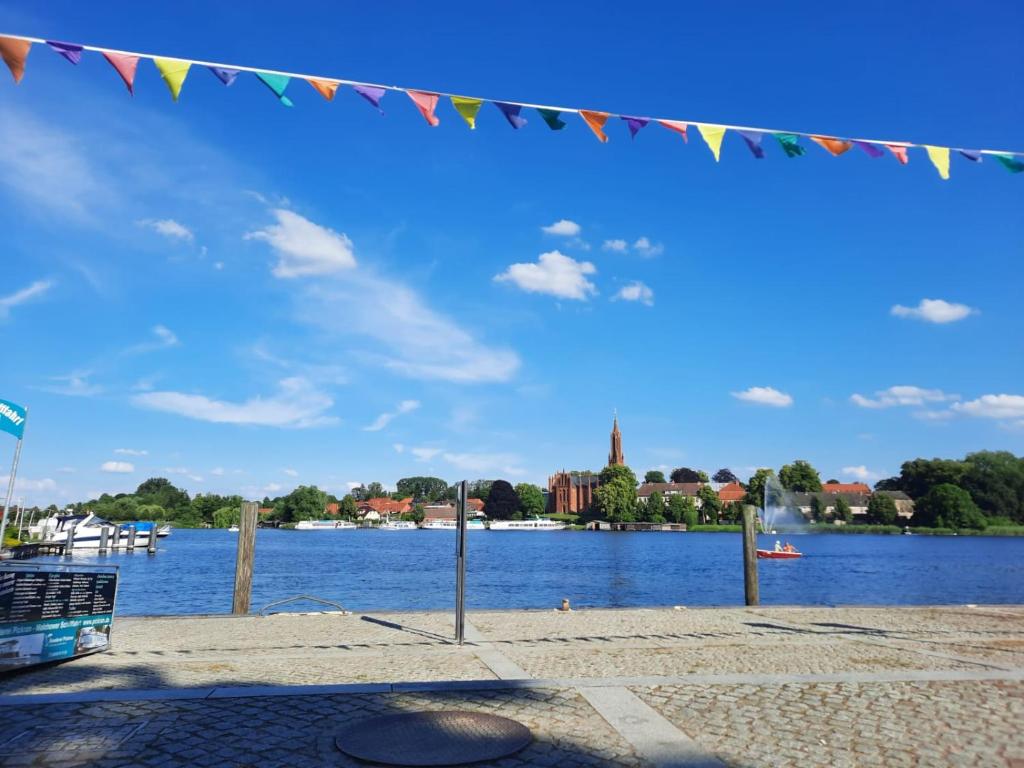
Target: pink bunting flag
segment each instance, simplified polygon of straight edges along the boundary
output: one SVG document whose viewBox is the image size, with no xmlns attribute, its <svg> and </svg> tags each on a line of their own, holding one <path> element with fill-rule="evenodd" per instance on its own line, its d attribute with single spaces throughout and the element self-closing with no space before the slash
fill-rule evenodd
<svg viewBox="0 0 1024 768">
<path fill-rule="evenodd" d="M 907 147 L 899 145 L 885 145 L 888 150 L 895 156 L 902 165 L 907 165 L 909 161 L 907 153 Z"/>
<path fill-rule="evenodd" d="M 687 128 L 687 123 L 681 121 L 667 120 L 660 120 L 656 121 L 664 127 L 677 133 L 682 137 L 683 141 L 688 143 Z"/>
<path fill-rule="evenodd" d="M 25 63 L 31 47 L 31 42 L 19 39 L 6 37 L 0 37 L 0 56 L 8 67 L 16 83 L 20 83 L 24 73 Z"/>
<path fill-rule="evenodd" d="M 435 127 L 439 125 L 440 121 L 434 114 L 439 97 L 438 94 L 419 91 L 408 90 L 406 92 L 430 126 Z"/>
<path fill-rule="evenodd" d="M 103 55 L 119 74 L 123 80 L 130 94 L 134 95 L 133 83 L 136 72 L 139 57 L 129 55 L 103 51 Z"/>
</svg>

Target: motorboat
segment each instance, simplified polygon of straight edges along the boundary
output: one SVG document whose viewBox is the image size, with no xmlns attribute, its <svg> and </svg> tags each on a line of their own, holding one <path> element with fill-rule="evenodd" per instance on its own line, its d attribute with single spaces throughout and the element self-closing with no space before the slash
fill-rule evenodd
<svg viewBox="0 0 1024 768">
<path fill-rule="evenodd" d="M 380 530 L 397 531 L 418 530 L 416 523 L 411 521 L 397 520 L 388 520 L 379 526 Z"/>
<path fill-rule="evenodd" d="M 456 520 L 438 519 L 423 522 L 420 527 L 425 530 L 445 530 L 456 531 L 458 527 Z M 467 520 L 466 527 L 467 531 L 479 531 L 486 530 L 486 526 L 483 520 L 477 518 Z"/>
<path fill-rule="evenodd" d="M 172 528 L 170 524 L 165 524 L 158 527 L 156 534 L 157 538 L 165 538 L 171 534 Z"/>
<path fill-rule="evenodd" d="M 240 529 L 238 525 L 232 525 L 227 529 L 229 533 L 230 532 L 238 533 Z"/>
<path fill-rule="evenodd" d="M 489 525 L 489 530 L 494 531 L 558 531 L 565 530 L 567 525 L 563 522 L 535 516 L 531 518 L 523 520 L 492 520 Z"/>
<path fill-rule="evenodd" d="M 803 553 L 796 551 L 773 550 L 757 549 L 756 552 L 758 558 L 767 559 L 796 559 L 802 557 Z"/>
<path fill-rule="evenodd" d="M 67 543 L 69 532 L 74 530 L 73 543 L 74 549 L 99 549 L 103 530 L 107 530 L 107 545 L 112 548 L 114 544 L 114 533 L 116 528 L 119 537 L 118 546 L 123 547 L 127 545 L 130 530 L 134 525 L 135 531 L 134 547 L 143 549 L 148 545 L 151 534 L 156 531 L 155 523 L 141 521 L 116 523 L 107 521 L 91 512 L 82 514 L 60 514 L 45 518 L 30 528 L 30 533 L 45 543 Z"/>
<path fill-rule="evenodd" d="M 352 522 L 344 520 L 305 520 L 297 522 L 294 530 L 351 530 L 357 528 L 356 524 Z"/>
</svg>

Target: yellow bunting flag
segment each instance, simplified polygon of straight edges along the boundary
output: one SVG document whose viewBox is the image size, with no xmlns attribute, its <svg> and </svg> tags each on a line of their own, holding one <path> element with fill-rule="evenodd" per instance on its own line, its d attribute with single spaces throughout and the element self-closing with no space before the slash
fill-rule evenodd
<svg viewBox="0 0 1024 768">
<path fill-rule="evenodd" d="M 602 129 L 606 123 L 609 117 L 609 113 L 596 111 L 580 110 L 579 113 L 586 123 L 601 142 L 607 142 L 608 138 Z"/>
<path fill-rule="evenodd" d="M 465 121 L 471 129 L 475 129 L 475 124 L 476 116 L 480 109 L 483 100 L 457 96 L 451 96 L 450 99 L 454 108 Z"/>
<path fill-rule="evenodd" d="M 191 66 L 191 62 L 183 60 L 167 58 L 158 58 L 154 57 L 153 61 L 161 76 L 167 85 L 171 93 L 174 100 L 178 100 L 182 86 Z"/>
<path fill-rule="evenodd" d="M 696 123 L 696 126 L 701 136 L 711 151 L 716 161 L 719 162 L 722 142 L 727 129 L 722 126 Z"/>
<path fill-rule="evenodd" d="M 811 136 L 810 138 L 828 151 L 834 156 L 838 156 L 848 151 L 853 146 L 852 142 L 828 137 L 818 136 Z"/>
<path fill-rule="evenodd" d="M 334 81 L 319 79 L 308 78 L 307 82 L 328 101 L 332 101 L 340 84 L 341 83 Z"/>
<path fill-rule="evenodd" d="M 941 178 L 945 180 L 949 180 L 950 152 L 949 148 L 926 145 L 924 146 L 930 160 L 937 170 Z"/>
<path fill-rule="evenodd" d="M 14 38 L 0 37 L 0 56 L 9 68 L 16 83 L 20 83 L 24 73 L 25 63 L 31 47 L 31 42 Z"/>
</svg>

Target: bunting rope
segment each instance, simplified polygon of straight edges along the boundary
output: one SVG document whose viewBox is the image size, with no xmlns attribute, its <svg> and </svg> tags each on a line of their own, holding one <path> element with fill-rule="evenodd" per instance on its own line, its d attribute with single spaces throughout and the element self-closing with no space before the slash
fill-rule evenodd
<svg viewBox="0 0 1024 768">
<path fill-rule="evenodd" d="M 551 130 L 561 130 L 567 126 L 561 115 L 577 114 L 602 143 L 609 141 L 605 128 L 610 118 L 623 121 L 632 139 L 652 121 L 688 140 L 687 128 L 694 126 L 718 163 L 724 136 L 730 131 L 739 135 L 755 158 L 764 159 L 765 153 L 762 143 L 765 136 L 773 137 L 787 158 L 803 156 L 807 152 L 800 139 L 810 140 L 836 157 L 857 146 L 874 159 L 888 153 L 904 166 L 909 162 L 908 149 L 923 149 L 942 179 L 949 179 L 951 151 L 976 164 L 988 155 L 1012 173 L 1024 172 L 1024 152 L 957 148 L 900 141 L 854 138 L 796 131 L 685 120 L 643 117 L 602 111 L 487 98 L 374 83 L 207 61 L 166 57 L 161 55 L 55 41 L 25 36 L 0 34 L 0 56 L 9 68 L 16 84 L 22 80 L 32 44 L 45 45 L 74 65 L 79 64 L 85 51 L 100 53 L 115 70 L 133 96 L 136 71 L 140 59 L 150 59 L 167 86 L 174 101 L 178 101 L 185 80 L 192 66 L 205 67 L 226 86 L 232 85 L 240 73 L 250 73 L 271 90 L 283 105 L 290 107 L 294 104 L 285 92 L 291 80 L 305 80 L 326 100 L 332 101 L 339 87 L 348 86 L 382 113 L 381 101 L 387 92 L 401 92 L 407 95 L 430 126 L 435 127 L 441 123 L 435 112 L 440 98 L 447 98 L 456 112 L 473 130 L 482 104 L 493 103 L 514 129 L 520 129 L 529 122 L 521 114 L 523 109 L 535 109 Z"/>
</svg>

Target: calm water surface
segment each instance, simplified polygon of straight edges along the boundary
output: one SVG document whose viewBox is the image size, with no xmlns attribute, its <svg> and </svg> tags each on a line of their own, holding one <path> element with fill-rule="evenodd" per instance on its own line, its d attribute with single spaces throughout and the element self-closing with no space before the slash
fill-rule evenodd
<svg viewBox="0 0 1024 768">
<path fill-rule="evenodd" d="M 482 532 L 468 533 L 467 602 L 468 609 L 553 608 L 566 596 L 577 607 L 629 607 L 679 605 L 734 605 L 743 603 L 741 540 L 738 534 L 569 532 Z M 843 535 L 803 535 L 791 539 L 806 556 L 795 561 L 760 561 L 761 598 L 763 604 L 879 604 L 1024 603 L 1024 538 Z M 257 531 L 253 611 L 275 600 L 303 593 L 337 601 L 351 610 L 428 610 L 454 607 L 454 532 L 439 531 L 292 531 L 264 529 Z M 105 562 L 121 566 L 117 611 L 120 615 L 230 612 L 237 535 L 223 530 L 181 530 L 160 541 L 158 554 L 74 555 L 75 563 Z M 761 537 L 760 546 L 769 548 L 777 537 Z"/>
</svg>

